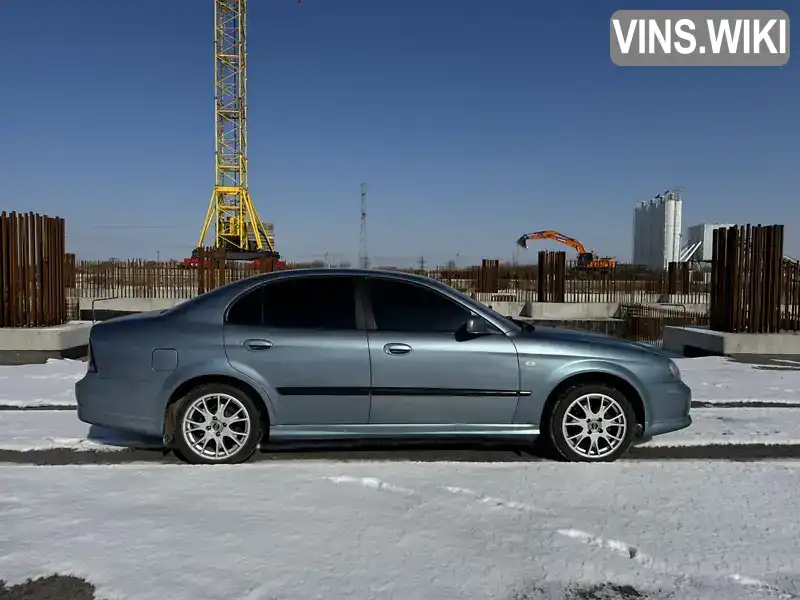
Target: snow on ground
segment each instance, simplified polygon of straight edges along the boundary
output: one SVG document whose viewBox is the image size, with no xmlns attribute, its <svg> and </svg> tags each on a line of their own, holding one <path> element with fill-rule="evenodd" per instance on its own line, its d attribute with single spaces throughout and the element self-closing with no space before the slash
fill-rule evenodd
<svg viewBox="0 0 800 600">
<path fill-rule="evenodd" d="M 679 431 L 655 437 L 644 445 L 651 447 L 674 447 L 742 444 L 800 444 L 800 409 L 796 408 L 710 408 L 692 409 L 691 414 L 693 421 L 692 426 Z"/>
<path fill-rule="evenodd" d="M 800 408 L 704 408 L 692 410 L 693 425 L 686 429 L 656 437 L 644 444 L 649 447 L 667 447 L 757 444 L 800 444 Z M 0 450 L 28 451 L 61 448 L 80 450 L 117 450 L 125 448 L 157 448 L 161 445 L 158 439 L 147 438 L 111 429 L 87 425 L 79 421 L 74 411 L 0 411 Z"/>
<path fill-rule="evenodd" d="M 769 369 L 759 369 L 754 365 L 735 362 L 721 357 L 706 357 L 704 358 L 680 358 L 675 360 L 681 371 L 684 380 L 692 389 L 693 399 L 708 402 L 744 403 L 757 401 L 800 405 L 800 365 L 800 361 L 773 359 Z M 779 368 L 784 365 L 785 371 Z"/>
<path fill-rule="evenodd" d="M 80 450 L 120 450 L 126 448 L 157 448 L 161 446 L 160 440 L 145 438 L 133 433 L 89 425 L 78 420 L 76 411 L 57 410 L 53 411 L 33 411 L 12 410 L 0 412 L 0 450 L 28 451 L 61 448 Z"/>
<path fill-rule="evenodd" d="M 708 402 L 745 403 L 755 401 L 800 405 L 800 361 L 780 361 L 775 359 L 769 370 L 758 369 L 753 365 L 730 361 L 719 357 L 702 358 L 682 358 L 676 359 L 686 382 L 693 390 L 694 399 Z M 81 361 L 51 359 L 44 365 L 0 366 L 0 405 L 22 407 L 49 405 L 75 406 L 74 385 L 85 373 L 86 363 Z M 787 370 L 778 369 L 784 362 Z"/>
<path fill-rule="evenodd" d="M 796 597 L 800 592 L 800 526 L 794 509 L 800 490 L 800 463 L 634 463 L 605 465 L 523 464 L 330 464 L 305 462 L 204 468 L 181 466 L 48 467 L 0 466 L 0 578 L 13 583 L 54 572 L 76 574 L 98 585 L 98 598 L 136 600 L 190 599 L 251 600 L 330 598 L 560 600 L 557 591 L 567 585 L 610 583 L 633 586 L 641 593 L 662 590 L 655 598 L 740 600 Z"/>
<path fill-rule="evenodd" d="M 36 364 L 13 366 L 0 366 L 0 405 L 22 407 L 49 405 L 54 406 L 76 406 L 74 391 L 75 382 L 82 378 L 86 371 L 87 363 L 79 360 L 59 359 L 48 359 L 47 364 Z"/>
</svg>

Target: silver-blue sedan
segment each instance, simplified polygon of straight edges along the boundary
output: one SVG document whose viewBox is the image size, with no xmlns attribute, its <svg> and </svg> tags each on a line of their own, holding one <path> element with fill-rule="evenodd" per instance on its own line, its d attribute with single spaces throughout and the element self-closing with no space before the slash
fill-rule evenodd
<svg viewBox="0 0 800 600">
<path fill-rule="evenodd" d="M 527 443 L 539 438 L 564 460 L 589 462 L 616 461 L 636 440 L 689 427 L 691 395 L 674 361 L 650 347 L 597 334 L 535 326 L 502 316 L 482 304 L 435 280 L 398 272 L 348 269 L 285 270 L 232 283 L 166 310 L 118 318 L 94 325 L 90 337 L 90 357 L 86 376 L 76 384 L 79 419 L 85 422 L 159 437 L 183 459 L 193 463 L 237 463 L 246 461 L 264 441 L 508 438 Z"/>
</svg>

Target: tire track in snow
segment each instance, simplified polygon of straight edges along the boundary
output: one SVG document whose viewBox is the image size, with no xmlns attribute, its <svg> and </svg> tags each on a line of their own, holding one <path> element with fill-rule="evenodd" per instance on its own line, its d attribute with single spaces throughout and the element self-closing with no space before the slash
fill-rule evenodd
<svg viewBox="0 0 800 600">
<path fill-rule="evenodd" d="M 738 574 L 734 574 L 732 575 L 728 575 L 728 579 L 744 587 L 751 587 L 770 593 L 777 595 L 780 600 L 795 600 L 798 596 L 773 585 L 758 579 Z"/>
<path fill-rule="evenodd" d="M 576 529 L 558 529 L 557 532 L 561 536 L 580 541 L 585 544 L 606 549 L 632 560 L 648 568 L 657 568 L 654 559 L 643 553 L 638 548 L 626 542 L 614 539 L 607 539 Z"/>
<path fill-rule="evenodd" d="M 586 544 L 606 549 L 636 561 L 645 566 L 654 566 L 654 560 L 642 552 L 635 546 L 619 540 L 603 538 L 577 529 L 555 529 L 556 533 L 564 537 L 582 542 Z M 522 502 L 484 495 L 471 489 L 454 486 L 437 486 L 453 495 L 466 496 L 481 505 L 537 514 L 544 514 L 556 517 L 557 513 Z M 376 478 L 370 477 L 333 476 L 324 478 L 335 483 L 351 483 L 378 490 L 382 490 L 421 497 L 422 493 L 395 485 Z"/>
<path fill-rule="evenodd" d="M 491 496 L 486 496 L 472 490 L 466 488 L 451 486 L 440 486 L 445 490 L 453 494 L 468 496 L 472 498 L 477 502 L 481 504 L 495 506 L 528 512 L 543 514 L 553 514 L 550 510 L 541 509 L 525 503 L 503 499 Z"/>
<path fill-rule="evenodd" d="M 561 536 L 588 545 L 604 549 L 631 560 L 644 567 L 675 578 L 674 571 L 664 563 L 641 551 L 637 546 L 621 540 L 601 537 L 579 529 L 569 528 L 556 528 L 555 532 Z M 544 514 L 557 517 L 558 513 L 551 510 L 539 508 L 529 504 L 485 495 L 467 488 L 441 485 L 437 487 L 454 495 L 466 496 L 481 505 L 531 513 Z M 387 491 L 404 495 L 422 497 L 422 492 L 395 485 L 374 477 L 355 477 L 345 476 L 327 476 L 323 479 L 336 483 L 357 484 L 367 488 Z M 756 588 L 764 592 L 776 595 L 781 600 L 796 600 L 798 596 L 762 580 L 741 574 L 726 574 L 725 578 L 744 587 Z M 681 574 L 677 579 L 697 581 L 694 577 Z"/>
<path fill-rule="evenodd" d="M 376 478 L 368 477 L 333 476 L 323 478 L 334 483 L 351 483 L 360 485 L 369 488 L 379 490 L 383 490 L 409 496 L 420 496 L 418 492 L 398 486 L 387 483 Z"/>
<path fill-rule="evenodd" d="M 655 563 L 653 559 L 642 552 L 635 546 L 619 540 L 603 538 L 577 529 L 570 528 L 568 529 L 555 529 L 556 533 L 564 537 L 582 542 L 586 544 L 606 549 L 633 560 L 647 567 L 654 567 Z M 475 491 L 465 488 L 450 486 L 442 486 L 446 490 L 454 494 L 469 496 L 480 504 L 498 506 L 514 510 L 557 516 L 557 513 L 550 510 L 542 509 L 518 501 L 508 500 L 483 495 Z"/>
</svg>

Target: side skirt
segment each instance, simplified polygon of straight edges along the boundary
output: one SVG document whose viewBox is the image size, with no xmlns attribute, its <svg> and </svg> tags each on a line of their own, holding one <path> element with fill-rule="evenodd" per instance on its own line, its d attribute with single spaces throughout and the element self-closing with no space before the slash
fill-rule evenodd
<svg viewBox="0 0 800 600">
<path fill-rule="evenodd" d="M 539 426 L 528 424 L 472 424 L 466 425 L 422 424 L 404 425 L 364 424 L 360 425 L 293 425 L 271 426 L 269 433 L 269 441 L 276 441 L 351 439 L 418 439 L 441 438 L 527 438 L 539 436 Z"/>
</svg>

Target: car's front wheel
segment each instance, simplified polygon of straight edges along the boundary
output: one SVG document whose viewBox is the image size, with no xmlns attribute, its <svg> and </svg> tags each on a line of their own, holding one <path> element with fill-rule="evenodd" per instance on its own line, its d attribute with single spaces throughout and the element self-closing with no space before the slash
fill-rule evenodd
<svg viewBox="0 0 800 600">
<path fill-rule="evenodd" d="M 636 422 L 633 407 L 629 399 L 620 391 L 610 386 L 599 384 L 577 385 L 568 390 L 558 399 L 550 416 L 547 433 L 552 446 L 563 459 L 573 462 L 611 462 L 623 455 L 630 447 L 634 438 Z"/>
<path fill-rule="evenodd" d="M 195 464 L 232 464 L 244 462 L 253 455 L 261 438 L 262 428 L 259 411 L 250 397 L 238 388 L 225 384 L 214 383 L 201 385 L 191 391 L 179 401 L 177 413 L 177 430 L 174 437 L 176 454 L 185 461 Z"/>
</svg>

